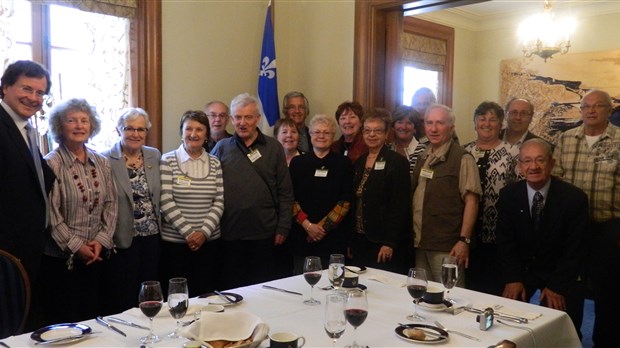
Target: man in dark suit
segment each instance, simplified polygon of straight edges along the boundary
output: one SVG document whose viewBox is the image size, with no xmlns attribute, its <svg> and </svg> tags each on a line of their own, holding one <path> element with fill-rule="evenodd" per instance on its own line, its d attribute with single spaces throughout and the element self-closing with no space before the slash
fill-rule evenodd
<svg viewBox="0 0 620 348">
<path fill-rule="evenodd" d="M 56 177 L 41 156 L 36 143 L 31 144 L 34 139 L 29 141 L 28 128 L 30 117 L 40 110 L 51 86 L 50 77 L 47 70 L 35 62 L 22 60 L 9 65 L 0 80 L 0 96 L 2 100 L 0 106 L 0 248 L 14 254 L 22 263 L 33 282 L 36 278 L 46 238 L 47 216 L 48 207 L 47 196 Z M 33 129 L 29 132 L 37 132 Z"/>
<path fill-rule="evenodd" d="M 581 326 L 585 288 L 582 282 L 586 249 L 586 233 L 588 222 L 588 202 L 586 194 L 580 189 L 557 178 L 551 176 L 551 171 L 555 163 L 552 154 L 550 145 L 542 139 L 531 139 L 521 145 L 519 159 L 519 168 L 525 179 L 506 187 L 500 191 L 498 206 L 497 242 L 505 285 L 503 293 L 504 297 L 528 302 L 537 289 L 541 290 L 540 305 L 564 311 L 570 316 L 578 333 Z"/>
</svg>

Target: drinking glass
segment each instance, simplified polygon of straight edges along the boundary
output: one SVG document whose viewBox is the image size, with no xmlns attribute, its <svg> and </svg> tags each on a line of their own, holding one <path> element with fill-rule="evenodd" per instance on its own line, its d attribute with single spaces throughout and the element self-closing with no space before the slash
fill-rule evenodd
<svg viewBox="0 0 620 348">
<path fill-rule="evenodd" d="M 408 273 L 407 284 L 407 289 L 410 295 L 414 300 L 414 314 L 407 316 L 407 319 L 412 321 L 421 320 L 425 320 L 425 318 L 417 314 L 417 306 L 420 300 L 426 291 L 428 283 L 425 269 L 419 268 L 410 268 Z"/>
<path fill-rule="evenodd" d="M 344 332 L 346 327 L 345 308 L 346 298 L 344 294 L 338 293 L 333 293 L 326 296 L 325 318 L 324 323 L 324 328 L 327 334 L 333 341 L 333 347 L 335 347 L 336 340 L 341 337 Z"/>
<path fill-rule="evenodd" d="M 322 303 L 320 301 L 313 298 L 313 293 L 314 285 L 320 280 L 322 273 L 322 266 L 320 257 L 316 256 L 309 256 L 305 258 L 304 265 L 304 277 L 307 282 L 311 285 L 311 294 L 310 299 L 304 301 L 303 303 L 307 305 L 318 305 Z"/>
<path fill-rule="evenodd" d="M 354 342 L 349 346 L 345 346 L 348 348 L 362 348 L 363 346 L 358 345 L 356 342 L 356 337 L 357 327 L 361 325 L 366 319 L 368 315 L 368 306 L 366 294 L 365 290 L 357 289 L 352 289 L 347 294 L 347 300 L 345 306 L 345 316 L 347 320 L 354 328 Z"/>
<path fill-rule="evenodd" d="M 184 317 L 187 311 L 189 303 L 188 298 L 188 286 L 186 278 L 177 277 L 169 279 L 168 294 L 168 305 L 171 316 L 177 320 L 177 324 L 175 330 L 167 336 L 171 338 L 182 338 L 177 334 L 180 327 L 180 319 Z"/>
<path fill-rule="evenodd" d="M 159 281 L 146 281 L 141 284 L 139 295 L 139 306 L 143 314 L 149 318 L 150 322 L 150 331 L 148 335 L 140 339 L 143 344 L 150 344 L 160 341 L 159 337 L 153 333 L 153 318 L 158 314 L 162 307 L 163 303 L 163 296 L 161 286 Z"/>
<path fill-rule="evenodd" d="M 342 286 L 344 279 L 345 271 L 344 266 L 345 268 L 345 258 L 343 254 L 330 254 L 330 260 L 328 270 L 328 277 L 333 288 L 337 290 Z"/>
<path fill-rule="evenodd" d="M 449 297 L 449 292 L 455 285 L 458 279 L 458 270 L 457 261 L 456 257 L 452 256 L 446 256 L 442 258 L 441 279 L 443 285 L 447 291 L 446 296 L 444 300 L 454 303 L 455 301 Z"/>
</svg>

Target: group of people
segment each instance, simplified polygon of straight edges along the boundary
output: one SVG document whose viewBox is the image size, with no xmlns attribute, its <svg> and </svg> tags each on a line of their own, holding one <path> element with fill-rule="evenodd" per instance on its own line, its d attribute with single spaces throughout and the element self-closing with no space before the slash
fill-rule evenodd
<svg viewBox="0 0 620 348">
<path fill-rule="evenodd" d="M 334 117 L 320 113 L 309 119 L 309 101 L 302 92 L 289 92 L 283 99 L 283 117 L 276 122 L 273 139 L 260 131 L 260 101 L 248 94 L 239 94 L 227 105 L 219 100 L 207 103 L 204 110 L 185 111 L 179 122 L 180 147 L 162 155 L 157 149 L 144 145 L 151 125 L 147 112 L 134 107 L 121 112 L 116 129 L 121 139 L 101 155 L 85 145 L 101 128 L 96 110 L 84 99 L 70 99 L 55 106 L 49 114 L 49 130 L 59 146 L 43 158 L 39 153 L 29 120 L 40 108 L 50 89 L 49 73 L 37 63 L 21 60 L 10 65 L 1 78 L 0 159 L 2 184 L 0 204 L 0 247 L 19 257 L 35 285 L 34 312 L 50 323 L 82 320 L 136 306 L 139 283 L 158 278 L 165 287 L 169 278 L 180 276 L 188 278 L 191 297 L 219 289 L 228 289 L 301 273 L 305 256 L 318 255 L 326 268 L 331 253 L 345 253 L 349 263 L 404 273 L 413 266 L 426 268 L 430 280 L 440 281 L 441 257 L 454 255 L 460 268 L 458 285 L 527 302 L 538 289 L 542 305 L 568 312 L 579 332 L 587 279 L 596 298 L 595 344 L 606 347 L 618 322 L 613 296 L 620 288 L 620 130 L 608 122 L 612 107 L 608 93 L 594 89 L 583 96 L 580 107 L 583 124 L 562 134 L 553 146 L 527 130 L 534 114 L 533 103 L 516 97 L 503 108 L 495 102 L 482 102 L 472 114 L 477 139 L 461 147 L 455 133 L 455 115 L 449 107 L 437 103 L 431 91 L 424 88 L 414 95 L 412 107 L 400 106 L 393 113 L 381 108 L 366 109 L 355 100 L 339 104 Z M 225 131 L 230 119 L 235 133 Z"/>
</svg>

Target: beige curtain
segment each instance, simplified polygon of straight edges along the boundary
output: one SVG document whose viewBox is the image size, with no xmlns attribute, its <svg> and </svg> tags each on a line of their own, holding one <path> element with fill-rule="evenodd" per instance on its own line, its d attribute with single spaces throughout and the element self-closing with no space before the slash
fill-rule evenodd
<svg viewBox="0 0 620 348">
<path fill-rule="evenodd" d="M 446 60 L 446 54 L 447 50 L 446 45 L 446 41 L 415 34 L 404 32 L 401 37 L 402 54 L 403 64 L 406 66 L 412 66 L 419 69 L 429 70 L 443 72 Z"/>
<path fill-rule="evenodd" d="M 49 4 L 53 4 L 66 6 L 76 8 L 83 11 L 128 18 L 134 18 L 135 16 L 138 0 L 30 0 Z M 141 0 L 144 1 L 153 1 L 151 0 Z"/>
</svg>

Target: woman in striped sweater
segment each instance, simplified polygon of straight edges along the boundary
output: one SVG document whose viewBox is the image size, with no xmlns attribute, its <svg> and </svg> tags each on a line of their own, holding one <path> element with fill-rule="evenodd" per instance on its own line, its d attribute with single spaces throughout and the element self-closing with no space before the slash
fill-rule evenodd
<svg viewBox="0 0 620 348">
<path fill-rule="evenodd" d="M 192 297 L 217 288 L 216 265 L 220 232 L 220 221 L 224 207 L 223 183 L 222 172 L 219 160 L 205 151 L 203 145 L 209 136 L 209 122 L 206 114 L 201 111 L 186 111 L 181 118 L 180 127 L 182 143 L 179 148 L 163 155 L 160 167 L 162 188 L 161 205 L 163 219 L 162 234 L 161 284 L 165 286 L 171 277 L 184 277 L 188 279 L 190 297 Z"/>
</svg>

